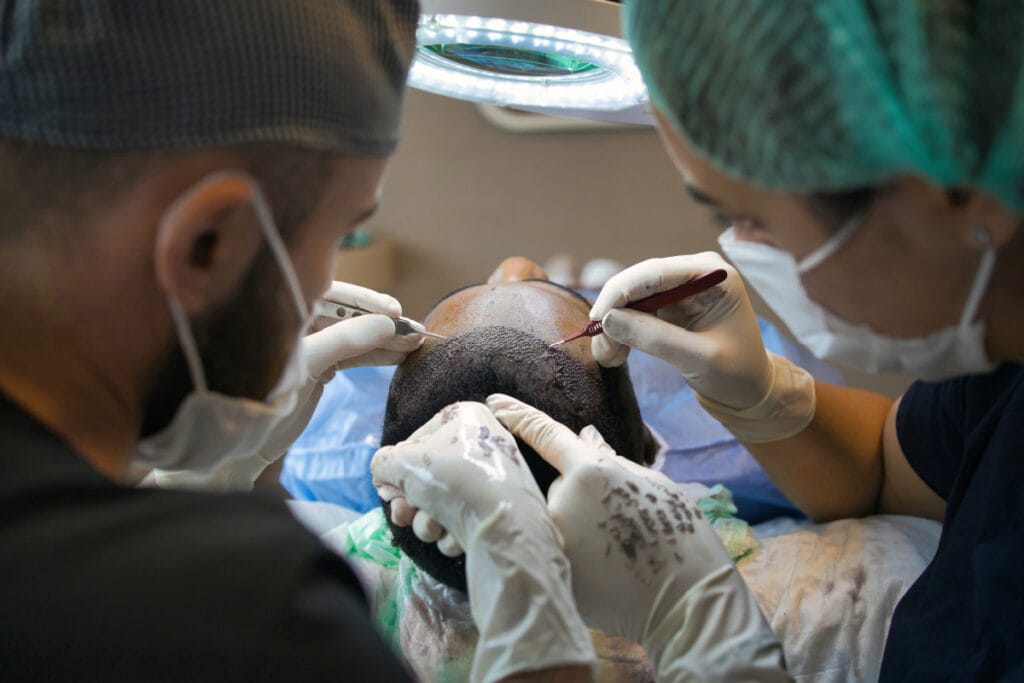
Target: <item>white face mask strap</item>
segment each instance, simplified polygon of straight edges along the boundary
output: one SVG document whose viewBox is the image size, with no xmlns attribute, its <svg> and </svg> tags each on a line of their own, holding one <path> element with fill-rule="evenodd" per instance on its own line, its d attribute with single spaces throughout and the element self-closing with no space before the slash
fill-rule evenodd
<svg viewBox="0 0 1024 683">
<path fill-rule="evenodd" d="M 197 392 L 206 393 L 208 389 L 203 370 L 200 355 L 186 315 L 177 299 L 173 297 L 168 297 L 168 303 L 173 322 L 175 326 L 181 348 L 187 362 L 193 384 Z"/>
<path fill-rule="evenodd" d="M 986 291 L 993 272 L 996 259 L 996 250 L 993 246 L 984 251 L 960 321 L 960 328 L 968 327 L 974 320 L 983 297 Z"/>
<path fill-rule="evenodd" d="M 858 212 L 845 221 L 838 231 L 819 247 L 797 263 L 797 270 L 799 274 L 804 274 L 814 269 L 840 249 L 860 226 L 862 222 L 863 213 Z"/>
<path fill-rule="evenodd" d="M 253 180 L 253 207 L 267 242 L 281 270 L 294 301 L 301 323 L 305 323 L 310 314 L 304 301 L 300 284 L 290 257 L 277 228 L 271 211 L 262 191 Z"/>
</svg>

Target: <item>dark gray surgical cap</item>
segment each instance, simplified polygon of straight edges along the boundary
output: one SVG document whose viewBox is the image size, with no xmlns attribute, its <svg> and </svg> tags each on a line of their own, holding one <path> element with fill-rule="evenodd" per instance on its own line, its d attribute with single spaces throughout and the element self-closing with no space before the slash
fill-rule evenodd
<svg viewBox="0 0 1024 683">
<path fill-rule="evenodd" d="M 416 0 L 0 0 L 0 136 L 62 147 L 112 150 L 208 148 L 255 142 L 288 144 L 351 155 L 386 156 L 396 147 L 407 72 L 414 52 L 418 4 Z"/>
</svg>

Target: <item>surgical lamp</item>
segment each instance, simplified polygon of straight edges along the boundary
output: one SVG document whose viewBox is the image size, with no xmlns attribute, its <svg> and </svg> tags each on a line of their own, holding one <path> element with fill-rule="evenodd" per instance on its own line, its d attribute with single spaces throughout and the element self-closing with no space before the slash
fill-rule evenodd
<svg viewBox="0 0 1024 683">
<path fill-rule="evenodd" d="M 417 33 L 417 52 L 409 76 L 409 84 L 419 89 L 459 99 L 557 115 L 605 121 L 644 124 L 653 123 L 645 87 L 627 41 L 621 37 L 621 4 L 610 0 L 421 0 L 422 11 Z"/>
</svg>

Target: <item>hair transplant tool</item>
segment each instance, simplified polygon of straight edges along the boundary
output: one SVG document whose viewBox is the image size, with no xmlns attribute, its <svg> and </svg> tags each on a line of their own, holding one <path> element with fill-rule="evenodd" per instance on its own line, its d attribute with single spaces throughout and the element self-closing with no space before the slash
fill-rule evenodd
<svg viewBox="0 0 1024 683">
<path fill-rule="evenodd" d="M 664 307 L 703 292 L 726 280 L 727 274 L 724 269 L 715 269 L 675 287 L 627 304 L 625 308 L 648 313 L 652 313 Z M 601 321 L 590 321 L 578 332 L 550 345 L 550 349 L 582 337 L 592 337 L 603 333 L 603 326 Z"/>
<path fill-rule="evenodd" d="M 364 315 L 373 314 L 373 312 L 352 304 L 341 304 L 336 302 L 324 300 L 317 300 L 314 306 L 315 315 L 340 320 L 346 320 Z M 403 316 L 392 318 L 395 326 L 395 334 L 401 336 L 413 334 L 418 334 L 442 340 L 448 340 L 448 337 L 428 331 L 420 322 Z"/>
</svg>

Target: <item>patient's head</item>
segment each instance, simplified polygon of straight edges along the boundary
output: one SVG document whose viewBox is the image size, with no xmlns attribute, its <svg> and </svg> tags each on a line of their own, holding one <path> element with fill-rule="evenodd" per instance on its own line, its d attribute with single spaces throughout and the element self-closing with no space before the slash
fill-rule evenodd
<svg viewBox="0 0 1024 683">
<path fill-rule="evenodd" d="M 449 337 L 448 342 L 429 339 L 420 350 L 410 355 L 394 374 L 386 408 L 382 446 L 403 441 L 444 407 L 459 400 L 482 401 L 492 393 L 506 393 L 533 405 L 576 431 L 593 423 L 617 453 L 638 463 L 645 459 L 645 432 L 633 389 L 625 366 L 610 369 L 599 366 L 592 357 L 587 337 L 550 350 L 549 344 L 579 330 L 588 322 L 589 302 L 570 290 L 541 279 L 519 280 L 520 275 L 544 275 L 537 265 L 520 260 L 501 264 L 489 283 L 457 290 L 440 301 L 423 321 L 430 330 Z M 418 540 L 409 527 L 390 526 L 396 543 L 418 566 L 446 585 L 466 590 L 464 557 L 447 558 L 433 545 Z M 558 472 L 521 441 L 517 443 L 541 490 L 545 493 Z M 384 507 L 390 523 L 390 508 Z"/>
</svg>

